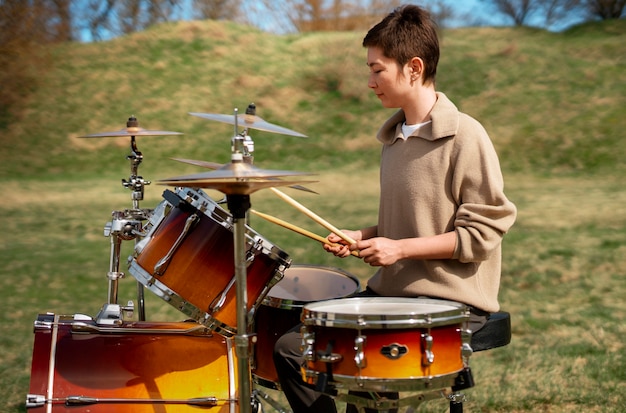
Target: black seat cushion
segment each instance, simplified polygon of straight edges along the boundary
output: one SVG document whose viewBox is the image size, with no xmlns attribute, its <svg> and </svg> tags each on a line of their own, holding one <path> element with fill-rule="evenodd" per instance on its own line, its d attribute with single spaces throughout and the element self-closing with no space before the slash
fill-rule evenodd
<svg viewBox="0 0 626 413">
<path fill-rule="evenodd" d="M 511 340 L 511 324 L 510 313 L 502 311 L 490 314 L 487 322 L 483 327 L 472 335 L 471 342 L 471 346 L 474 352 L 481 351 L 508 345 Z"/>
</svg>

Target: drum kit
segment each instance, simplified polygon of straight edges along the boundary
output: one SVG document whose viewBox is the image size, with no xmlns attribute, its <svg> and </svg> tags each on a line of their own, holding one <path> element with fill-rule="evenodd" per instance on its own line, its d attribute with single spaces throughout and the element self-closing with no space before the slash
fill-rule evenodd
<svg viewBox="0 0 626 413">
<path fill-rule="evenodd" d="M 132 208 L 113 212 L 103 234 L 111 239 L 107 301 L 96 316 L 41 313 L 33 324 L 35 333 L 27 408 L 33 412 L 187 412 L 203 408 L 221 412 L 263 412 L 263 400 L 282 412 L 288 412 L 262 389 L 281 390 L 272 356 L 277 338 L 301 323 L 302 349 L 306 362 L 302 369 L 303 380 L 341 401 L 381 411 L 416 405 L 430 398 L 441 397 L 450 386 L 454 391 L 472 386 L 467 307 L 449 301 L 354 296 L 360 289 L 359 279 L 340 269 L 292 263 L 289 255 L 249 226 L 248 212 L 321 242 L 329 242 L 324 238 L 251 208 L 250 195 L 266 188 L 348 242 L 355 242 L 279 189 L 281 185 L 308 192 L 302 177 L 309 174 L 292 171 L 260 169 L 253 164 L 254 143 L 248 133 L 252 129 L 301 137 L 306 135 L 263 121 L 252 103 L 243 115 L 189 113 L 197 117 L 233 125 L 235 133 L 231 141 L 231 162 L 225 164 L 178 158 L 173 160 L 210 169 L 206 172 L 163 179 L 157 183 L 175 188 L 163 191 L 163 200 L 153 209 L 140 208 L 146 186 L 151 183 L 138 174 L 144 157 L 137 147 L 137 136 L 169 136 L 181 133 L 140 128 L 137 119 L 131 116 L 123 130 L 86 135 L 81 138 L 130 137 L 130 177 L 121 182 L 131 192 Z M 120 270 L 123 241 L 134 241 L 133 253 L 128 259 L 128 270 L 137 281 L 137 303 L 118 304 L 118 282 L 125 274 Z M 145 288 L 188 317 L 182 322 L 146 321 L 144 294 Z M 370 393 L 412 391 L 418 395 L 396 400 L 356 397 L 353 391 Z M 225 194 L 225 199 L 216 202 L 202 190 L 213 189 Z"/>
</svg>

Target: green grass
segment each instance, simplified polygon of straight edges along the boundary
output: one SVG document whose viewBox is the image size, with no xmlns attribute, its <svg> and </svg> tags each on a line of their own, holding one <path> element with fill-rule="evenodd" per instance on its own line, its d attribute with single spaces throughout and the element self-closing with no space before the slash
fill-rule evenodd
<svg viewBox="0 0 626 413">
<path fill-rule="evenodd" d="M 53 64 L 46 69 L 22 119 L 13 121 L 0 135 L 0 178 L 4 192 L 0 205 L 0 258 L 4 264 L 0 273 L 0 412 L 25 412 L 24 399 L 29 387 L 33 335 L 32 324 L 40 312 L 95 314 L 106 300 L 110 245 L 102 230 L 112 211 L 131 207 L 130 194 L 119 182 L 129 175 L 127 139 L 78 139 L 81 135 L 124 128 L 127 116 L 136 115 L 144 128 L 185 132 L 181 137 L 139 137 L 137 143 L 145 158 L 139 173 L 151 181 L 199 170 L 168 159 L 178 157 L 227 162 L 233 127 L 188 116 L 187 112 L 230 113 L 254 100 L 263 119 L 310 135 L 308 139 L 254 132 L 256 162 L 260 167 L 310 171 L 319 182 L 307 185 L 320 194 L 285 191 L 336 226 L 347 229 L 371 224 L 376 220 L 379 147 L 372 134 L 389 114 L 366 89 L 367 68 L 358 33 L 319 33 L 275 37 L 243 26 L 211 22 L 193 22 L 158 26 L 145 32 L 99 44 L 67 44 L 51 50 Z M 625 21 L 583 26 L 558 34 L 534 30 L 481 28 L 445 31 L 438 85 L 465 111 L 483 121 L 500 154 L 509 196 L 519 208 L 519 219 L 505 239 L 501 297 L 502 308 L 513 315 L 513 341 L 506 347 L 473 355 L 471 362 L 477 386 L 467 391 L 469 412 L 624 412 L 626 288 L 626 193 L 623 189 L 626 118 Z M 254 217 L 252 227 L 290 255 L 296 263 L 340 267 L 364 281 L 374 270 L 355 258 L 340 260 L 324 252 L 316 242 Z M 253 207 L 324 236 L 328 232 L 265 190 L 252 196 Z M 150 320 L 180 320 L 183 315 L 147 291 L 147 313 Z M 161 200 L 162 187 L 153 182 L 140 206 L 153 209 Z M 129 275 L 120 282 L 120 303 L 134 298 L 136 281 Z M 419 412 L 442 412 L 448 407 L 444 401 L 425 402 Z M 122 258 L 133 252 L 131 242 L 124 242 Z M 222 195 L 208 191 L 216 199 Z"/>
</svg>

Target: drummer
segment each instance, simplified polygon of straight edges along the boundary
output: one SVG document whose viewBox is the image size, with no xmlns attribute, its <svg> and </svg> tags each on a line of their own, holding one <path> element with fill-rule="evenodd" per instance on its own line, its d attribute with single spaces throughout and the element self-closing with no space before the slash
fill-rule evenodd
<svg viewBox="0 0 626 413">
<path fill-rule="evenodd" d="M 499 311 L 498 294 L 501 270 L 501 243 L 504 235 L 515 222 L 516 208 L 503 192 L 503 179 L 497 155 L 487 133 L 478 121 L 459 111 L 446 95 L 435 90 L 435 78 L 439 54 L 437 30 L 427 11 L 417 6 L 409 5 L 397 8 L 369 31 L 362 42 L 367 51 L 367 64 L 370 70 L 368 85 L 380 100 L 384 108 L 399 108 L 382 126 L 376 137 L 382 144 L 380 175 L 380 192 L 378 224 L 367 228 L 341 231 L 357 242 L 348 246 L 337 234 L 330 234 L 327 240 L 340 246 L 323 245 L 325 249 L 339 257 L 346 257 L 356 250 L 364 261 L 377 269 L 361 294 L 374 296 L 421 297 L 451 300 L 470 306 L 470 327 L 474 332 L 483 326 L 489 313 Z M 274 358 L 281 386 L 294 412 L 335 412 L 336 408 L 331 397 L 315 391 L 302 381 L 300 367 L 303 363 L 300 333 L 295 329 L 280 338 L 276 344 Z M 355 406 L 348 406 L 347 412 L 356 411 Z"/>
</svg>

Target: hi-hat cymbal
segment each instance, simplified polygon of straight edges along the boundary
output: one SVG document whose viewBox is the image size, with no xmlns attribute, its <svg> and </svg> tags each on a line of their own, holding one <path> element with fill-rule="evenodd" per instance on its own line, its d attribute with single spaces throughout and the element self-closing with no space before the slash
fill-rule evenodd
<svg viewBox="0 0 626 413">
<path fill-rule="evenodd" d="M 307 136 L 298 132 L 279 126 L 270 123 L 255 115 L 243 114 L 238 114 L 235 118 L 235 115 L 205 113 L 195 113 L 189 112 L 190 115 L 199 117 L 215 121 L 226 123 L 233 125 L 237 124 L 242 127 L 276 133 L 300 137 L 307 137 Z"/>
<path fill-rule="evenodd" d="M 307 175 L 311 175 L 310 173 L 281 170 L 265 170 L 248 163 L 240 162 L 231 162 L 221 166 L 213 171 L 195 174 L 169 178 L 168 181 L 184 181 L 205 180 L 218 179 L 216 180 L 231 179 L 261 179 L 283 177 L 288 176 Z"/>
<path fill-rule="evenodd" d="M 261 189 L 283 186 L 292 186 L 299 183 L 307 182 L 311 183 L 316 181 L 284 181 L 280 179 L 261 178 L 257 179 L 247 179 L 243 180 L 237 179 L 221 179 L 177 180 L 162 180 L 157 183 L 163 185 L 178 186 L 183 187 L 212 189 L 217 190 L 227 195 L 248 195 Z"/>
<path fill-rule="evenodd" d="M 178 135 L 182 135 L 182 133 L 176 132 L 157 130 L 149 130 L 139 127 L 137 119 L 132 115 L 127 122 L 127 128 L 116 131 L 98 133 L 82 136 L 79 138 L 88 138 L 111 137 L 125 137 L 148 136 L 161 136 Z"/>
</svg>

